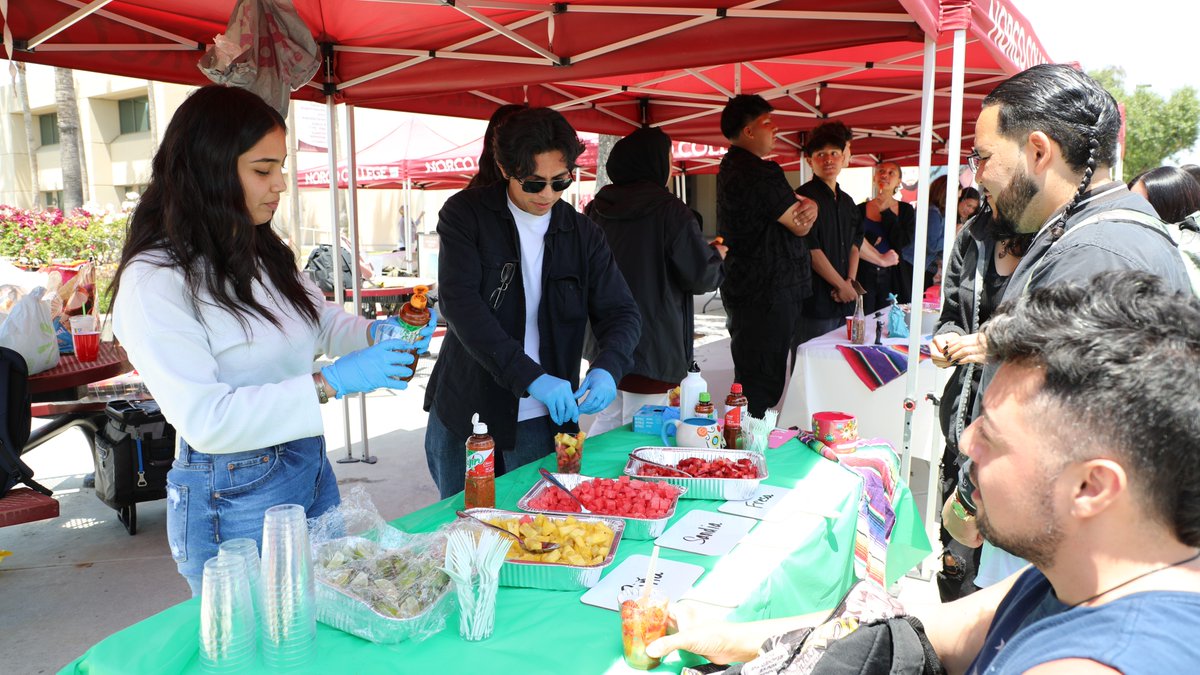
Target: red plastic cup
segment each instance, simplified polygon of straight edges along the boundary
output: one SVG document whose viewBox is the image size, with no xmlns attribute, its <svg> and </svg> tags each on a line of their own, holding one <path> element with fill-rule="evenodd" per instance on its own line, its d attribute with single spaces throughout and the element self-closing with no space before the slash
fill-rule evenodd
<svg viewBox="0 0 1200 675">
<path fill-rule="evenodd" d="M 100 333 L 94 331 L 85 333 L 73 333 L 72 339 L 77 360 L 81 362 L 89 362 L 97 360 L 100 341 Z"/>
<path fill-rule="evenodd" d="M 100 338 L 96 323 L 96 317 L 88 315 L 70 317 L 70 322 L 72 333 L 72 340 L 77 360 L 81 362 L 89 362 L 97 360 Z"/>
</svg>

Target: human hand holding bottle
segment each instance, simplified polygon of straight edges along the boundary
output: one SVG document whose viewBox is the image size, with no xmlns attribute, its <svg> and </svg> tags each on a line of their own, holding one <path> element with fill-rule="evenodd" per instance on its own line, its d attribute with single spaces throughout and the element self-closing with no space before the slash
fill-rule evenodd
<svg viewBox="0 0 1200 675">
<path fill-rule="evenodd" d="M 529 395 L 546 405 L 555 424 L 561 425 L 568 421 L 578 421 L 579 409 L 569 383 L 565 380 L 547 374 L 543 374 L 533 381 L 527 388 Z"/>
<path fill-rule="evenodd" d="M 361 350 L 349 353 L 328 366 L 321 369 L 321 373 L 337 398 L 342 398 L 345 394 L 370 392 L 380 388 L 403 389 L 407 387 L 406 379 L 411 378 L 413 371 L 408 366 L 416 360 L 408 350 L 409 344 L 396 340 L 387 340 Z"/>
<path fill-rule="evenodd" d="M 371 344 L 375 344 L 389 338 L 388 336 L 402 334 L 406 327 L 398 316 L 391 316 L 386 319 L 374 321 L 369 325 L 369 336 Z M 436 310 L 430 308 L 430 321 L 417 331 L 417 340 L 409 346 L 409 351 L 415 351 L 419 356 L 428 353 L 430 343 L 437 326 L 438 316 Z"/>
</svg>

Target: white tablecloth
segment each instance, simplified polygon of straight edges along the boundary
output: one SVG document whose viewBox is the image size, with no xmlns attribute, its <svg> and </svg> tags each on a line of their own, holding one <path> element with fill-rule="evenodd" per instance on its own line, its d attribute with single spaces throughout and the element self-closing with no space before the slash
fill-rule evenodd
<svg viewBox="0 0 1200 675">
<path fill-rule="evenodd" d="M 860 437 L 865 439 L 881 437 L 891 442 L 899 455 L 903 446 L 904 411 L 903 404 L 906 392 L 906 374 L 872 391 L 859 379 L 836 346 L 850 344 L 844 326 L 804 343 L 799 347 L 795 365 L 783 400 L 778 425 L 782 427 L 797 426 L 804 429 L 810 428 L 812 413 L 824 411 L 839 411 L 857 417 Z M 925 399 L 925 393 L 935 390 L 934 375 L 936 368 L 930 359 L 923 359 L 918 368 L 917 406 L 913 418 L 912 457 L 928 461 L 931 455 L 930 440 L 935 421 L 933 404 Z M 927 311 L 922 314 L 923 344 L 928 344 L 928 336 L 936 324 L 937 314 Z M 875 318 L 867 316 L 867 344 L 873 344 L 875 336 Z M 883 344 L 907 344 L 907 338 L 883 338 Z M 942 386 L 936 385 L 936 391 L 940 397 Z"/>
</svg>

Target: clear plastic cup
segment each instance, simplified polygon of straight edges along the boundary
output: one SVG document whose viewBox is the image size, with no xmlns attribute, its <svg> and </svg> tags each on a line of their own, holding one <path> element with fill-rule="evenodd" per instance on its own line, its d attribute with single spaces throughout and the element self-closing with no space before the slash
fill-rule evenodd
<svg viewBox="0 0 1200 675">
<path fill-rule="evenodd" d="M 237 538 L 224 541 L 219 545 L 218 556 L 231 556 L 244 562 L 249 581 L 256 619 L 261 615 L 261 564 L 256 540 L 248 538 Z"/>
<path fill-rule="evenodd" d="M 666 634 L 668 600 L 665 594 L 656 588 L 651 588 L 648 595 L 644 597 L 644 585 L 638 584 L 621 590 L 618 594 L 618 602 L 620 611 L 624 660 L 629 667 L 640 670 L 652 670 L 660 664 L 660 659 L 647 656 L 645 652 L 646 646 Z"/>
<path fill-rule="evenodd" d="M 226 673 L 246 671 L 255 665 L 258 635 L 249 581 L 244 562 L 236 558 L 215 556 L 206 562 L 203 569 L 200 618 L 200 662 L 205 671 Z"/>
<path fill-rule="evenodd" d="M 270 666 L 277 668 L 300 666 L 310 661 L 315 655 L 316 618 L 315 587 L 306 515 L 303 507 L 296 505 L 282 505 L 268 509 L 264 517 L 261 561 L 260 565 L 261 609 L 259 620 L 264 661 Z"/>
</svg>

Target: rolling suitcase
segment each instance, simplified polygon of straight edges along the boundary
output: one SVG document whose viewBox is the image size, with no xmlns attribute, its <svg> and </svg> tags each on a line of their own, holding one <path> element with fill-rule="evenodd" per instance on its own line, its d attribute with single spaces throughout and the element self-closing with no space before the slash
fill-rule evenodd
<svg viewBox="0 0 1200 675">
<path fill-rule="evenodd" d="M 136 534 L 136 504 L 166 498 L 166 477 L 174 459 L 176 440 L 175 430 L 167 423 L 158 406 L 153 400 L 137 401 L 117 400 L 108 403 L 105 411 L 108 421 L 96 436 L 95 449 L 95 492 L 100 500 L 118 512 L 118 517 L 131 536 Z"/>
</svg>

